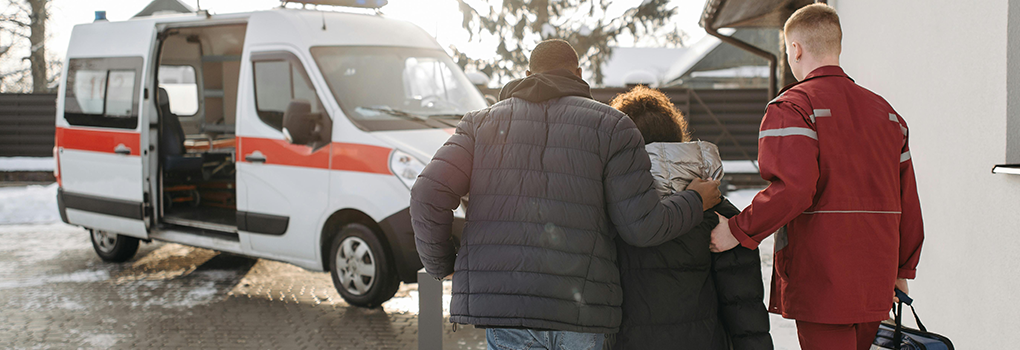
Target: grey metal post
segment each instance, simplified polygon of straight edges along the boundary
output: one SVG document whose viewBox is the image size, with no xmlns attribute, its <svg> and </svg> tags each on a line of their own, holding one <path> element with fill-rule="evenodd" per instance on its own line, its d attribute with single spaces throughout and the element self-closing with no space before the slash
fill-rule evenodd
<svg viewBox="0 0 1020 350">
<path fill-rule="evenodd" d="M 417 272 L 418 282 L 419 304 L 418 327 L 418 350 L 437 350 L 442 349 L 443 337 L 443 291 L 442 282 L 435 279 L 427 273 L 424 268 Z"/>
</svg>

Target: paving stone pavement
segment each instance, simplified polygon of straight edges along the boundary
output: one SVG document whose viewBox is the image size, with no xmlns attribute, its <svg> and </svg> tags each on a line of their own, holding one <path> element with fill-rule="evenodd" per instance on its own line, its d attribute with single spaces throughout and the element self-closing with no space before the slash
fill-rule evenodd
<svg viewBox="0 0 1020 350">
<path fill-rule="evenodd" d="M 230 255 L 208 250 L 164 243 L 143 244 L 133 260 L 120 264 L 104 263 L 94 254 L 86 230 L 65 224 L 0 226 L 0 348 L 29 349 L 194 349 L 198 348 L 291 349 L 417 349 L 417 285 L 403 285 L 395 297 L 380 308 L 368 309 L 348 305 L 337 294 L 327 273 L 310 272 L 289 264 Z M 456 332 L 444 321 L 444 349 L 485 349 L 484 331 L 464 326 Z M 447 299 L 450 285 L 445 285 Z"/>
</svg>

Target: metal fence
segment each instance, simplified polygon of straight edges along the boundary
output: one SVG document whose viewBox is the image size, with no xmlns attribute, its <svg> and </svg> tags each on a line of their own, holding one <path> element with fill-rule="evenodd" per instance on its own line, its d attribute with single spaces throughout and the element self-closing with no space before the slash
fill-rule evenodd
<svg viewBox="0 0 1020 350">
<path fill-rule="evenodd" d="M 51 157 L 54 144 L 55 130 L 56 94 L 0 94 L 0 157 L 24 156 L 33 157 Z"/>
<path fill-rule="evenodd" d="M 698 90 L 682 88 L 663 88 L 662 90 L 688 119 L 694 138 L 715 143 L 719 146 L 721 156 L 727 160 L 756 160 L 758 130 L 768 98 L 767 89 Z M 55 94 L 0 94 L 0 156 L 51 156 L 54 142 Z M 591 90 L 595 99 L 607 103 L 618 94 L 627 91 L 627 88 L 602 88 Z M 482 89 L 485 94 L 499 95 L 497 89 Z"/>
</svg>

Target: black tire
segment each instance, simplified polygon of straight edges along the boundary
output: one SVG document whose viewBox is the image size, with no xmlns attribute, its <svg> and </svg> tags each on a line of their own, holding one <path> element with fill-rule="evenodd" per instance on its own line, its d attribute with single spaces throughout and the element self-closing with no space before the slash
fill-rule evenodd
<svg viewBox="0 0 1020 350">
<path fill-rule="evenodd" d="M 90 235 L 93 247 L 98 256 L 103 260 L 109 262 L 123 262 L 129 260 L 134 257 L 138 249 L 139 243 L 139 239 L 110 232 L 99 230 L 90 230 Z"/>
<path fill-rule="evenodd" d="M 382 244 L 373 230 L 361 223 L 352 223 L 342 227 L 331 243 L 329 262 L 329 267 L 334 286 L 343 299 L 352 305 L 370 308 L 375 307 L 392 298 L 398 289 L 400 282 L 396 275 L 389 250 Z M 368 249 L 362 248 L 363 244 Z M 372 267 L 370 272 L 368 266 Z"/>
</svg>

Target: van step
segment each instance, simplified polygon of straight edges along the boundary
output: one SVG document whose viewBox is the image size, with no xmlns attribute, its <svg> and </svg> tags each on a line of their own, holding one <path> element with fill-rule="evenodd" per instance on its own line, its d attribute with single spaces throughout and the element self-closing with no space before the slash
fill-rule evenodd
<svg viewBox="0 0 1020 350">
<path fill-rule="evenodd" d="M 196 228 L 234 234 L 236 236 L 238 231 L 236 226 L 222 224 L 203 221 L 193 220 L 174 217 L 165 216 L 162 221 L 166 223 L 181 226 Z"/>
</svg>

